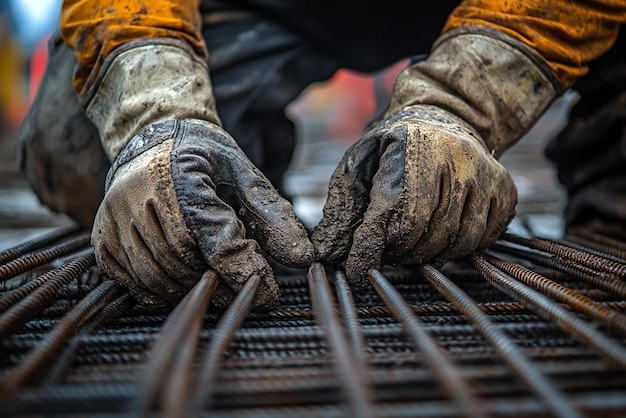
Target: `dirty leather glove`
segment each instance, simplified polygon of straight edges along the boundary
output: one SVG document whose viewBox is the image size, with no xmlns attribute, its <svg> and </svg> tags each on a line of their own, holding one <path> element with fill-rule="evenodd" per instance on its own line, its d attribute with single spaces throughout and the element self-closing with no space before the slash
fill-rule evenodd
<svg viewBox="0 0 626 418">
<path fill-rule="evenodd" d="M 103 67 L 104 74 L 86 111 L 99 128 L 105 150 L 114 161 L 107 177 L 105 196 L 96 216 L 92 236 L 98 264 L 107 275 L 120 281 L 144 304 L 158 307 L 178 302 L 208 268 L 214 269 L 223 281 L 213 301 L 219 306 L 225 306 L 252 275 L 259 275 L 263 280 L 254 304 L 259 308 L 272 308 L 276 303 L 280 292 L 258 244 L 280 262 L 293 267 L 306 267 L 313 259 L 313 248 L 302 225 L 297 219 L 290 204 L 282 198 L 260 171 L 251 163 L 230 135 L 221 128 L 215 111 L 207 67 L 180 41 L 158 39 L 134 42 L 125 46 Z M 246 238 L 246 231 L 240 217 L 247 222 L 256 240 Z"/>
<path fill-rule="evenodd" d="M 495 30 L 484 28 L 464 28 L 446 33 L 436 42 L 428 59 L 407 68 L 397 78 L 390 104 L 381 121 L 373 125 L 346 153 L 332 176 L 323 217 L 312 236 L 317 259 L 334 264 L 347 258 L 346 271 L 353 284 L 366 285 L 368 270 L 384 264 L 438 262 L 461 257 L 494 242 L 513 217 L 517 196 L 513 180 L 497 158 L 531 126 L 555 97 L 561 85 L 541 57 L 527 46 Z"/>
</svg>

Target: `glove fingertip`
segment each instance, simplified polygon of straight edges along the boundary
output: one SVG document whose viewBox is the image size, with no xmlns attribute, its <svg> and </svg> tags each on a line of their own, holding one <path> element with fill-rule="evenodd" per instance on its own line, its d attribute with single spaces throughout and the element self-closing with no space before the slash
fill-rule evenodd
<svg viewBox="0 0 626 418">
<path fill-rule="evenodd" d="M 319 225 L 314 229 L 311 239 L 314 249 L 314 254 L 315 260 L 325 263 L 336 263 L 342 261 L 347 257 L 351 243 L 351 231 L 343 231 L 340 225 L 329 222 L 324 217 Z"/>
<path fill-rule="evenodd" d="M 277 305 L 280 295 L 280 290 L 270 266 L 266 259 L 259 252 L 260 250 L 255 242 L 251 240 L 240 240 L 237 244 L 232 247 L 230 252 L 220 255 L 215 262 L 208 262 L 234 293 L 239 293 L 248 280 L 252 277 L 256 275 L 262 279 L 254 301 L 254 308 L 260 310 L 271 310 Z"/>
<path fill-rule="evenodd" d="M 313 244 L 307 239 L 293 242 L 279 259 L 277 258 L 278 261 L 289 267 L 300 268 L 307 268 L 314 260 L 314 256 L 315 254 Z"/>
<path fill-rule="evenodd" d="M 380 268 L 382 264 L 383 253 L 385 246 L 385 226 L 379 222 L 371 222 L 365 222 L 355 231 L 354 238 L 354 243 L 350 251 L 346 264 L 346 274 L 350 283 L 356 286 L 363 287 L 367 286 L 369 282 L 368 278 L 369 270 L 373 268 Z"/>
<path fill-rule="evenodd" d="M 294 218 L 294 222 L 278 225 L 273 229 L 267 228 L 264 232 L 264 234 L 259 236 L 259 242 L 264 249 L 274 258 L 283 265 L 295 268 L 306 268 L 313 262 L 314 254 L 314 247 L 312 243 L 309 239 L 306 230 L 298 224 L 296 224 Z"/>
<path fill-rule="evenodd" d="M 255 300 L 254 309 L 260 311 L 266 311 L 273 310 L 278 304 L 280 296 L 280 289 L 276 281 L 273 276 L 267 277 L 262 278 L 262 282 L 256 296 Z"/>
</svg>

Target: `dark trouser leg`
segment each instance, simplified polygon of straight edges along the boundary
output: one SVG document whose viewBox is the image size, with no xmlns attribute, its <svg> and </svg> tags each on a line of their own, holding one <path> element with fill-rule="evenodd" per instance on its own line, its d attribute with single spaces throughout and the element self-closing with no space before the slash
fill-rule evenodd
<svg viewBox="0 0 626 418">
<path fill-rule="evenodd" d="M 87 117 L 80 105 L 72 84 L 73 71 L 76 63 L 73 53 L 64 43 L 57 33 L 51 38 L 48 48 L 48 63 L 36 97 L 23 123 L 20 136 L 22 146 L 21 167 L 33 190 L 42 202 L 54 210 L 68 215 L 84 227 L 91 227 L 95 214 L 103 196 L 105 177 L 110 164 L 101 146 L 97 129 Z"/>
<path fill-rule="evenodd" d="M 204 27 L 203 34 L 209 50 L 209 65 L 219 114 L 225 128 L 235 139 L 254 164 L 263 171 L 275 187 L 282 191 L 282 180 L 293 153 L 295 141 L 295 126 L 284 114 L 285 107 L 310 83 L 330 77 L 339 66 L 333 60 L 316 52 L 299 37 L 277 24 L 251 14 L 243 15 L 216 12 L 212 2 L 205 1 L 203 5 Z"/>
<path fill-rule="evenodd" d="M 589 74 L 578 82 L 573 88 L 581 94 L 581 100 L 573 107 L 567 127 L 549 145 L 546 152 L 549 158 L 556 164 L 560 181 L 565 185 L 568 193 L 568 204 L 565 214 L 568 231 L 580 225 L 591 228 L 597 232 L 620 239 L 626 240 L 626 33 L 623 31 L 611 51 L 591 65 Z"/>
</svg>

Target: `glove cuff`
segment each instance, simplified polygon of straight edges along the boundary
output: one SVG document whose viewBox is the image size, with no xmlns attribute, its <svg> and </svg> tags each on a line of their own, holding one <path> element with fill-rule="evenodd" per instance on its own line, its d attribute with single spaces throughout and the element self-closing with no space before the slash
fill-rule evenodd
<svg viewBox="0 0 626 418">
<path fill-rule="evenodd" d="M 398 75 L 386 117 L 406 107 L 418 104 L 438 106 L 464 120 L 479 133 L 490 152 L 498 157 L 528 130 L 563 89 L 558 79 L 541 56 L 527 45 L 499 31 L 484 27 L 464 27 L 447 32 L 436 41 L 428 59 L 406 68 Z"/>
<path fill-rule="evenodd" d="M 209 121 L 217 125 L 221 124 L 216 111 L 209 73 L 206 63 L 201 60 L 185 42 L 167 38 L 159 38 L 131 42 L 119 48 L 108 57 L 101 70 L 92 91 L 89 92 L 83 104 L 88 115 L 98 128 L 103 146 L 108 158 L 113 161 L 128 142 L 142 129 L 152 124 L 169 120 L 200 119 Z"/>
</svg>

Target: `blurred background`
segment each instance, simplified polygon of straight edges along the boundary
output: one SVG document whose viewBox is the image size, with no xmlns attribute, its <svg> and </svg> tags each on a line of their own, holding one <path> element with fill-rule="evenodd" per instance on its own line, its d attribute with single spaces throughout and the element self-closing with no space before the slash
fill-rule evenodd
<svg viewBox="0 0 626 418">
<path fill-rule="evenodd" d="M 19 171 L 19 129 L 45 68 L 48 38 L 57 26 L 61 0 L 0 0 L 0 251 L 52 228 L 72 224 L 64 215 L 52 213 L 40 203 Z M 363 74 L 341 69 L 328 81 L 310 86 L 286 111 L 298 127 L 299 143 L 293 163 L 286 180 L 286 187 L 292 196 L 296 211 L 307 226 L 313 227 L 320 218 L 329 178 L 346 148 L 356 140 L 366 125 L 385 108 L 396 74 L 407 64 L 403 60 L 375 74 Z M 557 181 L 554 170 L 543 156 L 543 147 L 565 124 L 567 111 L 576 96 L 571 93 L 558 100 L 528 134 L 501 159 L 513 176 L 519 191 L 518 215 L 511 227 L 514 231 L 529 227 L 537 234 L 557 239 L 562 233 L 561 213 L 564 205 L 564 193 Z"/>
<path fill-rule="evenodd" d="M 57 27 L 61 0 L 0 0 L 0 249 L 6 248 L 48 229 L 61 225 L 67 225 L 70 221 L 63 216 L 52 213 L 42 206 L 19 171 L 19 129 L 36 90 L 45 67 L 47 51 L 47 41 L 51 34 Z"/>
</svg>

